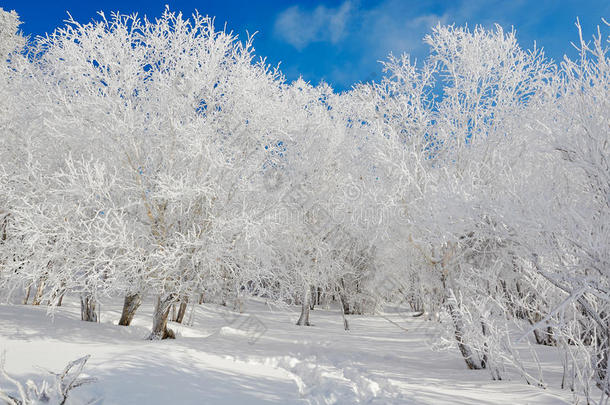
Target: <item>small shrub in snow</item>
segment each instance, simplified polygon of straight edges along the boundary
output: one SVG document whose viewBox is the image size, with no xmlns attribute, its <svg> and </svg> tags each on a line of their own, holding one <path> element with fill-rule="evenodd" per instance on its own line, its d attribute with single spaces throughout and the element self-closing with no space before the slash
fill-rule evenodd
<svg viewBox="0 0 610 405">
<path fill-rule="evenodd" d="M 88 355 L 71 362 L 59 373 L 50 373 L 54 378 L 51 383 L 44 379 L 38 386 L 33 380 L 27 380 L 25 385 L 8 375 L 4 367 L 5 359 L 5 355 L 0 362 L 0 374 L 2 378 L 15 386 L 17 394 L 8 393 L 0 389 L 0 399 L 11 405 L 38 405 L 42 404 L 59 405 L 65 405 L 71 391 L 81 386 L 92 383 L 96 381 L 96 377 L 81 377 L 84 367 L 90 356 Z M 97 403 L 98 399 L 93 399 L 82 403 L 91 404 Z"/>
</svg>

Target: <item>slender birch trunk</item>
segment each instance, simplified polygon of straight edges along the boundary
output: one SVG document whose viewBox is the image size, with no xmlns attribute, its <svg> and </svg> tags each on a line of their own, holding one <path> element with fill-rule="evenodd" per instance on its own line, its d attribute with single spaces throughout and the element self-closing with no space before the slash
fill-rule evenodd
<svg viewBox="0 0 610 405">
<path fill-rule="evenodd" d="M 27 305 L 31 292 L 32 286 L 32 284 L 31 284 L 27 287 L 25 295 L 23 302 L 23 305 Z"/>
<path fill-rule="evenodd" d="M 42 277 L 38 282 L 37 287 L 37 289 L 32 302 L 32 305 L 37 306 L 41 304 L 44 291 L 44 289 L 46 281 L 46 277 Z"/>
<path fill-rule="evenodd" d="M 301 314 L 296 324 L 296 325 L 301 326 L 311 326 L 309 319 L 310 309 L 310 288 L 306 286 L 303 299 L 301 306 Z"/>
<path fill-rule="evenodd" d="M 345 331 L 349 331 L 349 324 L 346 315 L 344 300 L 343 299 L 342 294 L 340 294 L 339 297 L 340 297 L 341 311 L 343 320 L 344 328 Z"/>
</svg>

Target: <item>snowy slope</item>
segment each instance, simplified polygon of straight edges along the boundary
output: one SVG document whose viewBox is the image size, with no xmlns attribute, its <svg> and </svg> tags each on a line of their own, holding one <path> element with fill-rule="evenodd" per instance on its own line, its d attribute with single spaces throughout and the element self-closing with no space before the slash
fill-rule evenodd
<svg viewBox="0 0 610 405">
<path fill-rule="evenodd" d="M 152 342 L 142 339 L 147 335 L 151 310 L 150 302 L 143 306 L 130 327 L 117 326 L 120 305 L 102 304 L 102 322 L 98 324 L 81 322 L 76 302 L 69 302 L 50 317 L 44 307 L 0 305 L 0 347 L 7 354 L 6 371 L 21 381 L 31 378 L 39 381 L 45 370 L 60 371 L 69 361 L 87 354 L 92 354 L 85 371 L 100 378 L 94 385 L 79 388 L 71 403 L 83 398 L 101 397 L 103 404 L 471 404 L 555 404 L 573 403 L 570 391 L 559 389 L 560 365 L 552 348 L 538 347 L 550 388 L 545 390 L 527 385 L 517 377 L 510 381 L 492 381 L 486 371 L 467 371 L 457 352 L 437 352 L 430 349 L 428 340 L 437 333 L 433 324 L 418 319 L 389 314 L 390 319 L 401 324 L 406 331 L 380 317 L 350 316 L 351 332 L 343 331 L 341 317 L 337 310 L 315 309 L 312 314 L 313 327 L 304 328 L 293 325 L 299 312 L 273 311 L 261 303 L 250 301 L 244 314 L 231 317 L 220 307 L 210 304 L 195 307 L 193 327 L 172 324 L 178 335 L 177 340 Z M 254 335 L 247 326 L 254 319 L 264 333 Z M 9 388 L 3 380 L 0 386 Z"/>
</svg>

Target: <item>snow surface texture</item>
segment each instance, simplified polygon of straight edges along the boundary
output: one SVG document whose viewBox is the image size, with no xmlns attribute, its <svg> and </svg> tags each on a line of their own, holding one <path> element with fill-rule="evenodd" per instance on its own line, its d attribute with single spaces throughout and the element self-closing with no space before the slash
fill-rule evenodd
<svg viewBox="0 0 610 405">
<path fill-rule="evenodd" d="M 561 367 L 555 349 L 541 346 L 537 348 L 549 387 L 545 390 L 527 385 L 515 375 L 511 380 L 491 381 L 488 371 L 468 371 L 457 351 L 434 352 L 427 343 L 437 331 L 434 323 L 396 313 L 384 314 L 386 318 L 401 325 L 406 331 L 380 317 L 349 316 L 351 331 L 344 332 L 340 314 L 336 308 L 316 308 L 312 313 L 313 327 L 299 327 L 294 325 L 298 312 L 274 311 L 258 301 L 249 301 L 245 313 L 228 316 L 224 308 L 211 304 L 196 306 L 192 326 L 171 323 L 178 339 L 169 341 L 146 341 L 153 304 L 146 302 L 137 314 L 131 327 L 116 326 L 120 313 L 120 301 L 102 304 L 101 323 L 80 322 L 78 302 L 69 300 L 51 316 L 44 307 L 0 305 L 0 350 L 6 351 L 6 371 L 21 382 L 31 379 L 38 383 L 51 372 L 61 371 L 69 361 L 90 354 L 84 374 L 99 378 L 96 383 L 76 389 L 66 404 L 80 404 L 92 398 L 100 398 L 100 404 L 450 404 L 571 404 L 577 399 L 567 390 L 560 390 Z M 247 329 L 252 320 L 264 325 L 265 329 Z M 5 381 L 0 381 L 0 389 L 14 389 Z M 253 335 L 252 330 L 264 331 Z"/>
</svg>

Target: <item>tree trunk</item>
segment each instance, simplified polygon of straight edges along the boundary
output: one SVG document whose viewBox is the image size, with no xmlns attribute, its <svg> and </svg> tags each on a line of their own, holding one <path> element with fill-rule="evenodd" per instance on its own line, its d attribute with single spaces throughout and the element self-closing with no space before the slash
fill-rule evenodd
<svg viewBox="0 0 610 405">
<path fill-rule="evenodd" d="M 26 290 L 26 294 L 23 301 L 23 305 L 27 305 L 27 301 L 28 302 L 32 287 L 32 284 L 30 284 Z"/>
<path fill-rule="evenodd" d="M 610 344 L 610 324 L 606 330 L 599 330 L 597 339 L 596 340 L 596 347 L 597 351 L 596 356 L 596 362 L 595 366 L 596 370 L 595 376 L 596 386 L 608 396 L 610 396 L 610 383 L 609 366 Z"/>
<path fill-rule="evenodd" d="M 3 242 L 7 240 L 7 229 L 8 219 L 10 214 L 2 210 L 0 210 L 0 241 L 2 241 Z"/>
<path fill-rule="evenodd" d="M 339 300 L 341 304 L 343 312 L 345 315 L 352 314 L 349 303 L 343 293 L 339 292 Z"/>
<path fill-rule="evenodd" d="M 191 303 L 191 309 L 187 323 L 187 325 L 192 326 L 193 324 L 193 319 L 195 310 L 195 306 L 194 303 L 195 302 Z"/>
<path fill-rule="evenodd" d="M 48 305 L 51 306 L 53 305 L 60 306 L 62 305 L 63 297 L 65 293 L 65 288 L 64 290 L 65 283 L 62 283 L 61 289 L 53 291 L 51 298 L 49 300 Z"/>
<path fill-rule="evenodd" d="M 175 338 L 175 334 L 171 329 L 167 328 L 167 323 L 171 306 L 175 299 L 173 294 L 170 294 L 163 297 L 159 296 L 156 303 L 153 315 L 153 324 L 151 332 L 148 338 L 150 340 L 173 339 Z"/>
<path fill-rule="evenodd" d="M 556 346 L 556 341 L 553 336 L 552 327 L 548 326 L 546 330 L 542 329 L 535 329 L 533 331 L 537 344 L 548 346 Z"/>
<path fill-rule="evenodd" d="M 309 287 L 306 287 L 303 299 L 301 306 L 301 314 L 296 324 L 296 325 L 301 326 L 311 326 L 309 319 L 310 309 L 309 300 L 310 302 L 310 291 Z"/>
<path fill-rule="evenodd" d="M 170 307 L 170 311 L 169 313 L 168 320 L 173 321 L 175 321 L 176 317 L 176 303 L 173 303 Z"/>
<path fill-rule="evenodd" d="M 447 302 L 447 306 L 454 325 L 455 337 L 460 351 L 469 369 L 476 370 L 484 368 L 480 361 L 475 361 L 474 354 L 469 346 L 465 343 L 463 339 L 464 331 L 464 325 L 461 316 L 453 304 Z"/>
<path fill-rule="evenodd" d="M 60 296 L 58 301 L 57 306 L 62 306 L 63 300 L 65 294 L 65 290 Z"/>
<path fill-rule="evenodd" d="M 341 309 L 344 327 L 345 332 L 346 331 L 349 331 L 349 324 L 346 316 L 345 316 L 346 314 L 344 302 L 341 294 L 339 295 L 341 302 Z"/>
<path fill-rule="evenodd" d="M 39 280 L 37 287 L 36 293 L 31 304 L 37 306 L 41 304 L 43 292 L 44 292 L 45 282 L 46 281 L 44 277 Z"/>
<path fill-rule="evenodd" d="M 487 342 L 485 342 L 483 346 L 483 351 L 482 355 L 481 362 L 480 361 L 481 368 L 490 368 L 488 353 L 489 355 L 489 348 Z M 489 332 L 486 324 L 484 320 L 481 320 L 481 324 L 482 332 L 483 336 L 488 336 Z M 499 370 L 495 370 L 497 375 L 497 379 L 500 380 Z M 492 375 L 492 379 L 496 380 L 496 376 L 494 376 L 494 370 L 491 371 Z"/>
<path fill-rule="evenodd" d="M 309 304 L 310 306 L 310 310 L 314 310 L 314 308 L 316 304 L 316 288 L 313 286 L 311 286 L 311 296 Z"/>
<path fill-rule="evenodd" d="M 181 302 L 179 307 L 178 312 L 174 321 L 178 323 L 182 323 L 187 309 L 188 300 L 189 299 L 185 297 Z"/>
<path fill-rule="evenodd" d="M 89 322 L 99 322 L 97 311 L 96 313 L 96 302 L 94 298 L 90 296 L 81 296 L 80 300 L 81 304 L 81 320 Z"/>
<path fill-rule="evenodd" d="M 118 324 L 122 326 L 129 326 L 131 323 L 139 306 L 141 305 L 142 297 L 139 293 L 135 293 L 126 295 L 124 299 L 124 303 L 121 317 Z"/>
<path fill-rule="evenodd" d="M 444 293 L 444 300 L 452 320 L 454 328 L 454 333 L 459 349 L 468 368 L 475 370 L 485 368 L 485 364 L 481 364 L 480 358 L 475 360 L 474 354 L 471 348 L 464 340 L 464 330 L 465 328 L 463 319 L 457 307 L 459 304 L 451 288 L 447 285 L 449 273 L 448 264 L 453 252 L 449 249 L 446 249 L 441 260 L 441 275 L 440 279 Z"/>
</svg>

